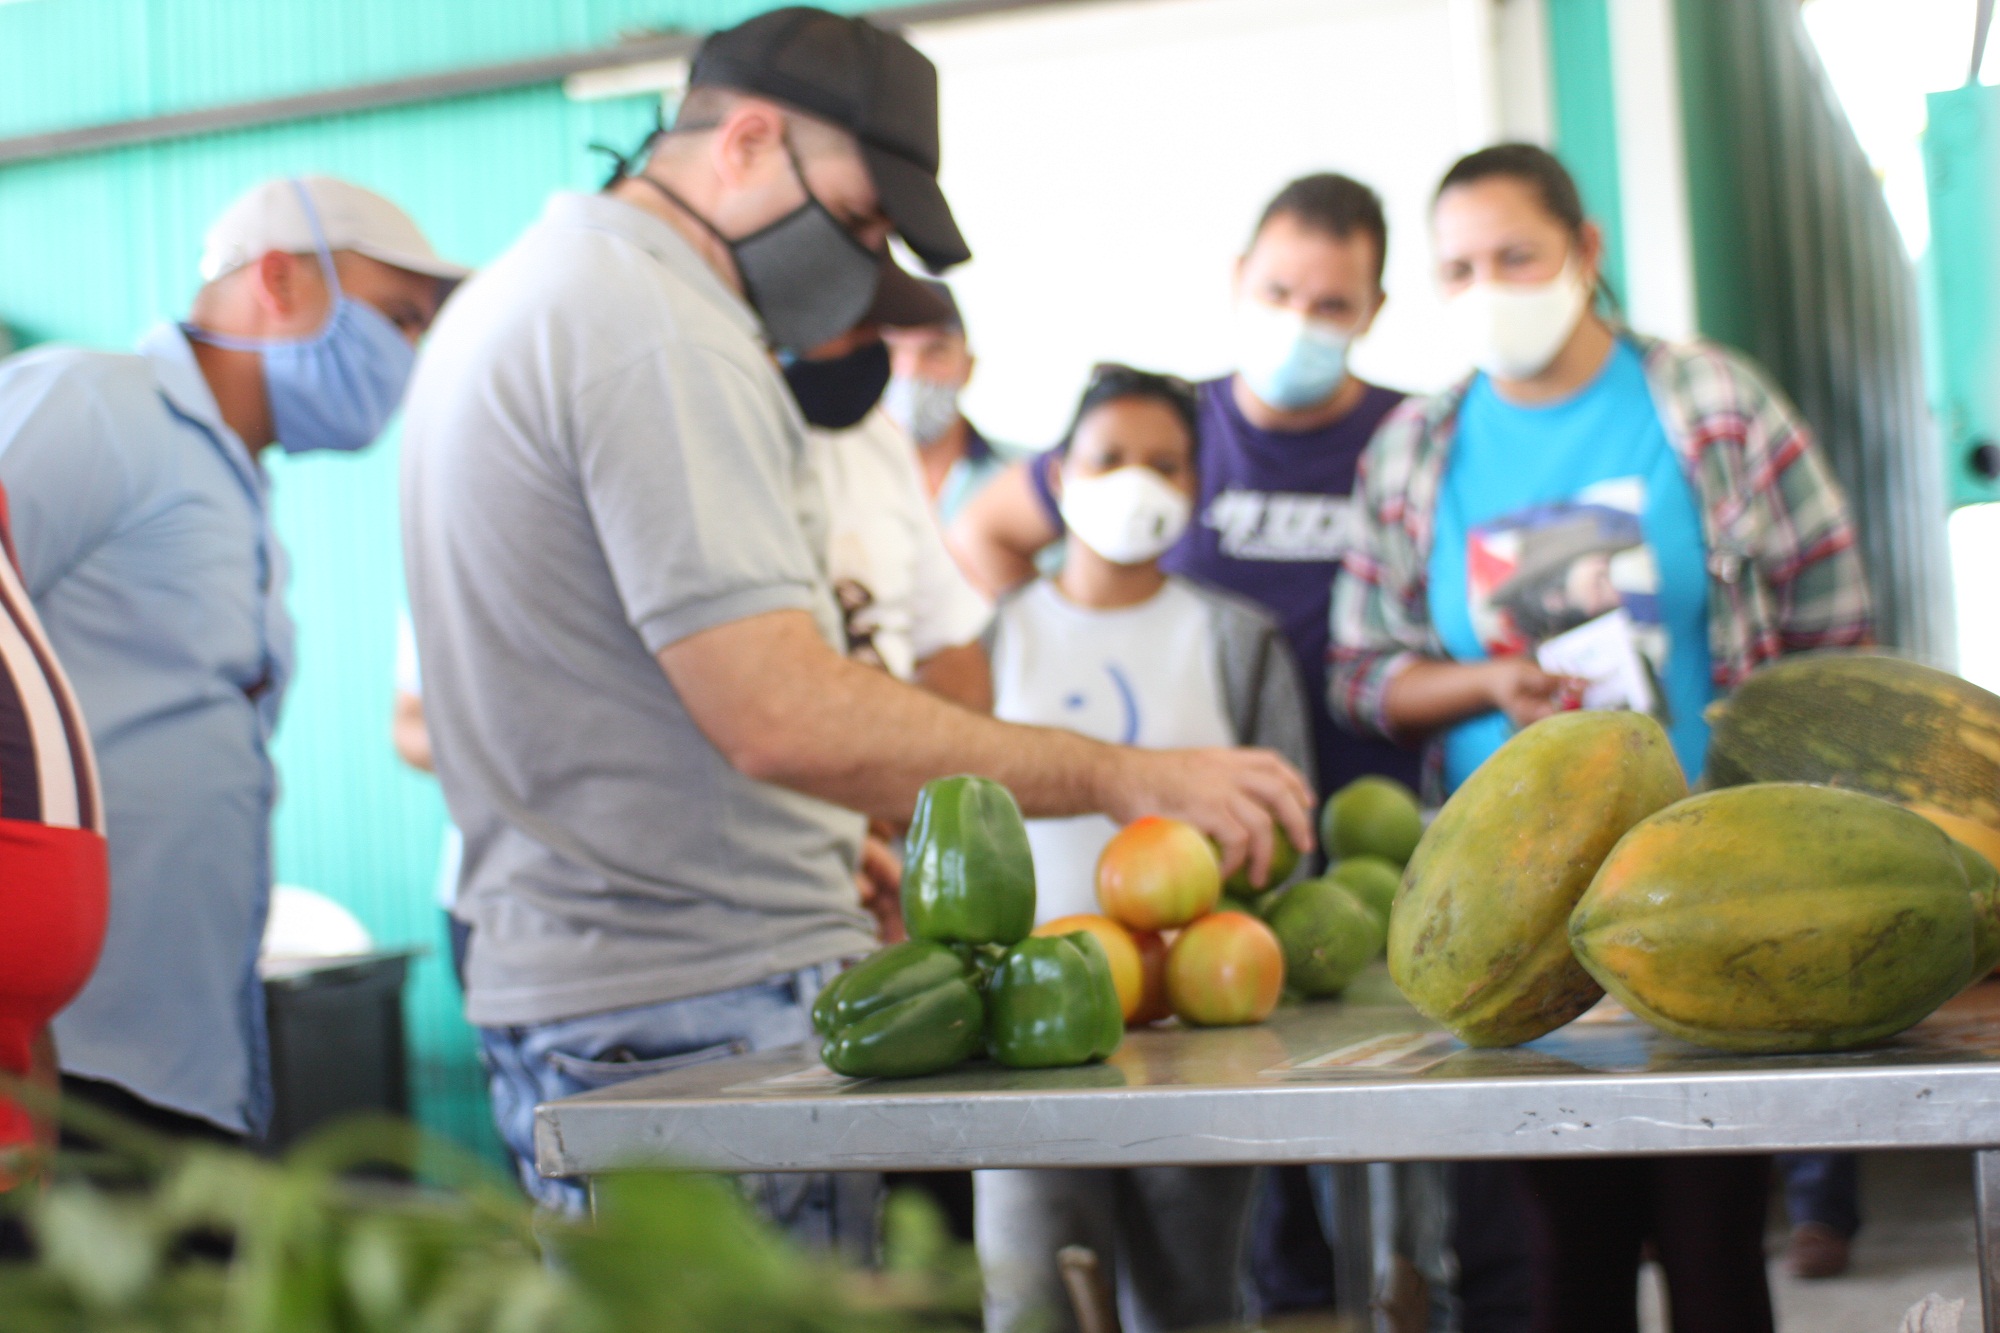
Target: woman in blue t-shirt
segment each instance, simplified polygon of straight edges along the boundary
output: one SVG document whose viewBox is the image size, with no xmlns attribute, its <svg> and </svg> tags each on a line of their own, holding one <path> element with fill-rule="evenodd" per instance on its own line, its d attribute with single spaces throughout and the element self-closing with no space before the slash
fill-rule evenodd
<svg viewBox="0 0 2000 1333">
<path fill-rule="evenodd" d="M 1699 776 L 1707 744 L 1704 708 L 1761 662 L 1785 652 L 1866 640 L 1868 599 L 1846 506 L 1816 447 L 1790 407 L 1740 356 L 1708 344 L 1666 345 L 1627 333 L 1595 310 L 1603 238 L 1584 217 L 1575 184 L 1551 154 L 1529 145 L 1503 145 L 1466 156 L 1447 173 L 1434 201 L 1434 245 L 1448 323 L 1479 372 L 1451 391 L 1404 407 L 1386 424 L 1361 462 L 1359 534 L 1334 596 L 1331 707 L 1346 722 L 1405 740 L 1429 740 L 1428 790 L 1435 798 L 1452 790 L 1523 725 L 1578 703 L 1642 708 L 1659 717 L 1690 777 Z M 1527 1164 L 1536 1333 L 1634 1329 L 1639 1253 L 1649 1240 L 1662 1259 L 1677 1333 L 1769 1333 L 1772 1318 L 1761 1245 L 1768 1158 L 1586 1160 Z M 1578 680 L 1559 664 L 1588 662 L 1614 667 Z"/>
</svg>

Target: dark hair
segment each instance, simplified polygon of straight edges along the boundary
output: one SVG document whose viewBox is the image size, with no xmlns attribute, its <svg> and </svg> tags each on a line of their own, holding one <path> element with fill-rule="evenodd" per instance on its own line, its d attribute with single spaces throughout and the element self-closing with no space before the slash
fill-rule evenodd
<svg viewBox="0 0 2000 1333">
<path fill-rule="evenodd" d="M 1138 369 L 1124 364 L 1105 362 L 1095 366 L 1057 451 L 1066 457 L 1074 436 L 1083 419 L 1098 408 L 1112 402 L 1132 400 L 1156 402 L 1171 409 L 1185 426 L 1189 437 L 1191 459 L 1198 453 L 1198 398 L 1194 386 L 1180 377 Z"/>
<path fill-rule="evenodd" d="M 1381 200 L 1371 188 L 1349 177 L 1335 173 L 1317 173 L 1290 181 L 1265 207 L 1252 234 L 1252 246 L 1274 219 L 1284 216 L 1310 229 L 1343 241 L 1358 233 L 1375 241 L 1375 281 L 1379 290 L 1386 262 L 1387 228 Z"/>
<path fill-rule="evenodd" d="M 1494 178 L 1514 179 L 1527 187 L 1550 217 L 1554 218 L 1574 239 L 1580 237 L 1587 217 L 1573 176 L 1555 155 L 1534 144 L 1505 143 L 1478 150 L 1459 159 L 1443 176 L 1433 197 L 1433 211 L 1447 190 Z M 1600 265 L 1594 298 L 1615 317 L 1622 317 L 1619 296 Z"/>
<path fill-rule="evenodd" d="M 1555 155 L 1536 145 L 1524 143 L 1502 143 L 1470 153 L 1453 164 L 1441 179 L 1433 198 L 1433 206 L 1450 189 L 1497 177 L 1514 179 L 1529 187 L 1545 210 L 1574 236 L 1581 232 L 1586 216 L 1575 180 Z"/>
</svg>

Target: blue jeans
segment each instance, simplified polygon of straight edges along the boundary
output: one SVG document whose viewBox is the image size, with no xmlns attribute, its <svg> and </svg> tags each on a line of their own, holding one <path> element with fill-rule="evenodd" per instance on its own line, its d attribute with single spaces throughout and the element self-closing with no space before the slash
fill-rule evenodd
<svg viewBox="0 0 2000 1333">
<path fill-rule="evenodd" d="M 535 1025 L 479 1029 L 497 1130 L 512 1155 L 523 1187 L 539 1205 L 579 1217 L 588 1210 L 588 1193 L 582 1181 L 543 1177 L 535 1168 L 533 1125 L 536 1104 L 642 1077 L 734 1055 L 802 1043 L 812 1036 L 809 1009 L 820 988 L 840 970 L 838 964 L 824 964 L 726 991 Z M 872 1236 L 875 1178 L 801 1174 L 744 1176 L 745 1188 L 768 1216 L 810 1244 L 855 1248 Z"/>
</svg>

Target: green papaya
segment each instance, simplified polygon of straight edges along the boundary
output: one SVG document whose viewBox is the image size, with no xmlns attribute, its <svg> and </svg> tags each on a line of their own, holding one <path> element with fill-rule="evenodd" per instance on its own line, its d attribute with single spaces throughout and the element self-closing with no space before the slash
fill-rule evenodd
<svg viewBox="0 0 2000 1333">
<path fill-rule="evenodd" d="M 1966 874 L 1972 897 L 1975 915 L 1975 953 L 1973 982 L 1980 981 L 2000 966 L 2000 870 L 1978 849 L 1954 839 L 1954 849 Z"/>
<path fill-rule="evenodd" d="M 1509 740 L 1452 795 L 1417 845 L 1390 913 L 1387 952 L 1391 977 L 1414 1006 L 1473 1046 L 1510 1046 L 1542 1036 L 1583 1013 L 1603 992 L 1571 955 L 1567 929 L 1571 910 L 1618 839 L 1640 820 L 1686 796 L 1687 784 L 1664 730 L 1651 718 L 1634 712 L 1569 712 L 1534 723 Z"/>
<path fill-rule="evenodd" d="M 1706 710 L 1711 729 L 1703 785 L 1714 789 L 1757 782 L 1818 783 L 1866 792 L 1930 814 L 1933 810 L 1982 827 L 1992 839 L 2000 828 L 2000 697 L 1949 673 L 1885 654 L 1841 651 L 1793 656 L 1757 670 L 1730 695 Z M 1993 849 L 1945 822 L 1944 828 L 1992 857 Z"/>
<path fill-rule="evenodd" d="M 1581 964 L 1625 1007 L 1667 1033 L 1716 1049 L 1752 1053 L 1841 1050 L 1886 1038 L 1919 1021 L 1971 981 L 1974 965 L 1975 913 L 1965 871 L 1952 841 L 1927 820 L 1899 806 L 1861 793 L 1804 784 L 1759 784 L 1707 793 L 1677 804 L 1634 827 L 1606 859 L 1571 917 L 1569 939 Z"/>
</svg>

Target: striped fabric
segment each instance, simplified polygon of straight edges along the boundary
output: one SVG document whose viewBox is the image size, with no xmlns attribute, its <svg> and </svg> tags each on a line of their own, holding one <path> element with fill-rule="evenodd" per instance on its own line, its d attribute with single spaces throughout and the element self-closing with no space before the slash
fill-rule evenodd
<svg viewBox="0 0 2000 1333">
<path fill-rule="evenodd" d="M 1757 666 L 1785 653 L 1866 643 L 1872 634 L 1870 597 L 1847 504 L 1827 464 L 1791 405 L 1751 364 L 1727 349 L 1703 342 L 1669 343 L 1624 333 L 1638 348 L 1668 436 L 1697 491 L 1710 573 L 1709 636 L 1716 689 L 1729 691 Z M 1383 704 L 1389 681 L 1415 657 L 1448 658 L 1429 616 L 1427 576 L 1434 535 L 1433 519 L 1467 382 L 1441 395 L 1409 401 L 1385 422 L 1360 462 L 1355 535 L 1334 591 L 1329 691 L 1332 714 L 1355 729 L 1387 735 Z"/>
<path fill-rule="evenodd" d="M 0 616 L 0 818 L 103 833 L 103 812 L 96 768 L 81 710 L 52 650 L 16 569 L 4 493 L 0 491 Z"/>
</svg>

